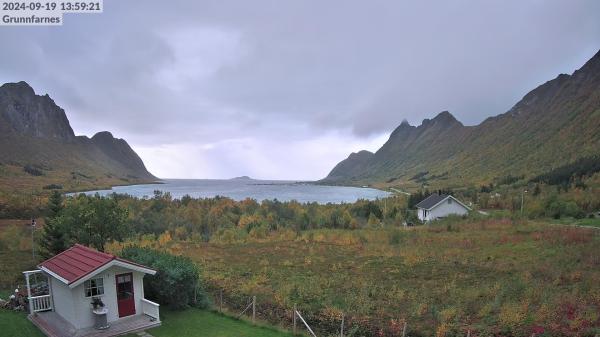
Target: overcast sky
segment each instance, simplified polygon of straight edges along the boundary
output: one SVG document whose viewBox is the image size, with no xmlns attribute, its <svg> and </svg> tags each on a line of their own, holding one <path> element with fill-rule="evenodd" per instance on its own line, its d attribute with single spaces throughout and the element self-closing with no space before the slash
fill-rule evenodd
<svg viewBox="0 0 600 337">
<path fill-rule="evenodd" d="M 0 82 L 28 81 L 40 95 L 47 93 L 65 110 L 76 133 L 90 136 L 105 129 L 128 141 L 152 173 L 162 178 L 227 178 L 243 175 L 267 179 L 318 179 L 326 176 L 330 169 L 351 152 L 366 149 L 375 151 L 385 142 L 390 132 L 405 118 L 414 125 L 447 109 L 466 125 L 476 125 L 489 116 L 505 112 L 532 88 L 563 73 L 571 73 L 600 49 L 600 1 L 566 0 L 465 1 L 285 0 L 192 1 L 104 0 L 104 14 L 66 14 L 63 27 L 0 27 Z"/>
</svg>

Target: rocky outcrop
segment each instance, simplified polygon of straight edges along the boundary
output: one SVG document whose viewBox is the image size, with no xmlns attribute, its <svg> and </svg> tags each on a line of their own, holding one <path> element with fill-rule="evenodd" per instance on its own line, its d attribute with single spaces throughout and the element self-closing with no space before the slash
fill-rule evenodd
<svg viewBox="0 0 600 337">
<path fill-rule="evenodd" d="M 6 83 L 0 87 L 0 122 L 5 124 L 5 129 L 12 131 L 19 134 L 40 138 L 46 138 L 67 141 L 75 141 L 75 136 L 63 109 L 56 105 L 54 101 L 47 95 L 41 96 L 36 95 L 33 89 L 25 82 L 19 82 L 17 83 Z"/>
<path fill-rule="evenodd" d="M 364 168 L 371 160 L 374 155 L 373 153 L 365 150 L 363 150 L 356 153 L 351 153 L 349 157 L 337 164 L 332 170 L 328 176 L 329 179 L 334 180 L 339 179 L 352 178 L 360 174 Z"/>
<path fill-rule="evenodd" d="M 91 139 L 92 143 L 98 147 L 109 157 L 113 159 L 125 167 L 129 168 L 136 176 L 146 176 L 148 173 L 144 164 L 140 157 L 137 154 L 124 139 L 116 138 L 108 131 L 104 131 L 96 133 Z"/>
</svg>

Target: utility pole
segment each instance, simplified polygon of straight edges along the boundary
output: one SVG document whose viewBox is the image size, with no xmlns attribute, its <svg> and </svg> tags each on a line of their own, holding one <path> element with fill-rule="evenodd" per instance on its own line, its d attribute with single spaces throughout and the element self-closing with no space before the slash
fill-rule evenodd
<svg viewBox="0 0 600 337">
<path fill-rule="evenodd" d="M 31 223 L 32 235 L 31 233 L 32 245 L 32 256 L 34 264 L 36 262 L 35 255 L 35 243 L 34 234 L 36 227 L 36 222 L 35 218 L 32 218 Z"/>
<path fill-rule="evenodd" d="M 526 189 L 522 191 L 521 206 L 521 215 L 523 214 L 524 210 L 524 197 L 525 193 L 529 192 Z"/>
</svg>

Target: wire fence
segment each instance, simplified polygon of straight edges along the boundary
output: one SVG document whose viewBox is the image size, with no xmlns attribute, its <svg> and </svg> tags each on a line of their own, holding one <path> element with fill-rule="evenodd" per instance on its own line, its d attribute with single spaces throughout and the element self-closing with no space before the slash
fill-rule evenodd
<svg viewBox="0 0 600 337">
<path fill-rule="evenodd" d="M 411 336 L 415 337 L 420 335 L 415 331 L 411 331 L 409 322 L 403 318 L 379 317 L 380 318 L 349 315 L 340 312 L 335 314 L 314 313 L 309 310 L 303 310 L 295 305 L 285 308 L 272 302 L 269 298 L 258 296 L 240 295 L 227 293 L 221 289 L 209 289 L 216 310 L 237 318 L 249 320 L 253 322 L 266 322 L 297 334 L 315 337 L 327 337 L 340 336 L 345 337 L 356 336 L 399 337 Z M 477 336 L 468 331 L 469 337 Z M 466 330 L 464 336 L 468 335 Z"/>
<path fill-rule="evenodd" d="M 408 320 L 402 317 L 395 318 L 385 314 L 381 314 L 377 317 L 370 317 L 355 315 L 351 315 L 340 312 L 333 314 L 321 312 L 317 313 L 301 309 L 295 304 L 287 308 L 275 304 L 266 296 L 253 296 L 227 293 L 220 288 L 208 289 L 212 296 L 215 309 L 228 315 L 243 319 L 250 320 L 254 323 L 265 322 L 290 331 L 295 335 L 301 335 L 315 337 L 401 337 L 418 337 L 425 336 L 419 327 L 413 328 Z M 432 335 L 475 337 L 491 337 L 498 334 L 488 331 L 478 331 L 468 324 L 464 324 L 460 328 L 444 331 L 443 327 L 438 327 Z M 527 337 L 536 337 L 537 333 L 533 333 Z M 594 337 L 600 337 L 597 333 Z"/>
</svg>

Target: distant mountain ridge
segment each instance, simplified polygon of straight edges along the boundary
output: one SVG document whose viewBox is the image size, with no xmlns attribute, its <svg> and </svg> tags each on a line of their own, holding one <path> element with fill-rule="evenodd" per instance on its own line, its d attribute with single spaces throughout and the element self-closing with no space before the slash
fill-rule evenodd
<svg viewBox="0 0 600 337">
<path fill-rule="evenodd" d="M 57 105 L 48 95 L 40 96 L 25 82 L 3 84 L 0 88 L 0 187 L 24 185 L 34 187 L 48 183 L 70 189 L 82 189 L 132 183 L 148 182 L 157 180 L 146 168 L 142 160 L 128 144 L 125 140 L 116 138 L 109 132 L 105 131 L 98 133 L 91 138 L 75 135 L 64 110 Z M 22 167 L 33 167 L 35 170 L 24 171 Z"/>
<path fill-rule="evenodd" d="M 531 177 L 586 156 L 600 154 L 600 51 L 571 75 L 562 74 L 536 88 L 527 94 L 506 113 L 488 118 L 477 126 L 465 126 L 445 110 L 432 119 L 425 119 L 420 126 L 412 126 L 405 121 L 392 132 L 387 142 L 374 155 L 364 155 L 358 158 L 354 154 L 338 164 L 322 182 L 340 184 L 419 184 L 428 183 L 446 186 L 460 186 L 479 183 L 486 183 L 505 176 L 520 176 Z"/>
</svg>

